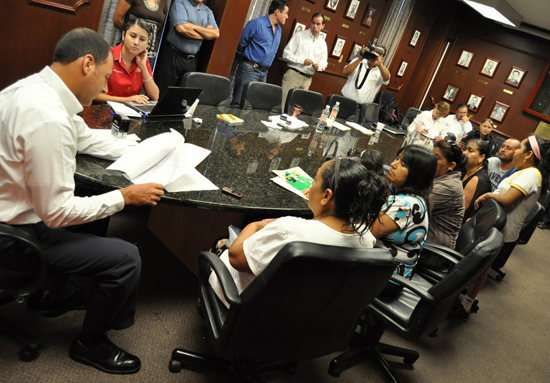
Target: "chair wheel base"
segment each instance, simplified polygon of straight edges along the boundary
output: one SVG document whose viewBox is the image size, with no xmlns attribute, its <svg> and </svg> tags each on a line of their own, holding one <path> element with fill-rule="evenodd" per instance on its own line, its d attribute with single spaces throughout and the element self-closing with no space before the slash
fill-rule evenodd
<svg viewBox="0 0 550 383">
<path fill-rule="evenodd" d="M 19 358 L 21 361 L 28 362 L 35 360 L 38 356 L 39 351 L 39 347 L 25 347 L 19 351 Z"/>
<path fill-rule="evenodd" d="M 173 359 L 171 359 L 169 363 L 169 368 L 170 372 L 174 373 L 178 373 L 181 372 L 182 366 L 182 365 L 181 361 Z"/>
</svg>

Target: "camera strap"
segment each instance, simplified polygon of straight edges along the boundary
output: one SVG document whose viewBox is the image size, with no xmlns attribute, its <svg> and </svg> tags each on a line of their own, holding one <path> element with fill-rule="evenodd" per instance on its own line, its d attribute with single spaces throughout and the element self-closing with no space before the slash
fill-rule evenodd
<svg viewBox="0 0 550 383">
<path fill-rule="evenodd" d="M 367 66 L 365 74 L 359 85 L 359 74 L 361 71 L 363 64 L 363 62 L 361 62 L 359 67 L 359 71 L 355 81 L 355 88 L 357 89 L 361 89 L 363 86 L 369 74 L 371 69 Z"/>
</svg>

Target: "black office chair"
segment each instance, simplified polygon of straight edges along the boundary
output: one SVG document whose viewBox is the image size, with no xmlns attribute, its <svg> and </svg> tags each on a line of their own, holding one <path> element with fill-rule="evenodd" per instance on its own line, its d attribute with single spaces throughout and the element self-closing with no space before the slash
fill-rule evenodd
<svg viewBox="0 0 550 383">
<path fill-rule="evenodd" d="M 173 351 L 169 367 L 171 372 L 179 372 L 183 363 L 223 371 L 243 379 L 247 377 L 252 380 L 259 374 L 290 365 L 294 366 L 297 362 L 322 356 L 345 348 L 353 334 L 361 314 L 387 283 L 396 265 L 389 251 L 382 249 L 357 249 L 328 246 L 303 242 L 294 242 L 283 247 L 264 271 L 239 295 L 233 280 L 224 264 L 213 253 L 203 252 L 199 253 L 199 268 L 200 298 L 211 342 L 215 352 L 229 356 L 231 360 L 216 358 L 179 349 Z M 229 309 L 218 299 L 208 282 L 210 270 L 216 273 L 222 287 L 226 300 L 232 305 Z"/>
<path fill-rule="evenodd" d="M 508 244 L 504 247 L 491 267 L 497 274 L 494 278 L 500 282 L 507 274 L 501 270 L 504 266 L 515 248 L 518 244 L 522 245 L 527 244 L 538 224 L 543 218 L 546 213 L 545 208 L 538 202 L 537 202 L 525 220 L 520 230 L 519 237 L 514 243 Z"/>
<path fill-rule="evenodd" d="M 392 92 L 388 91 L 379 91 L 373 102 L 379 105 L 379 113 L 378 120 L 386 125 L 400 128 L 399 119 L 399 110 L 395 106 L 395 98 Z M 393 112 L 396 112 L 394 117 Z"/>
<path fill-rule="evenodd" d="M 256 110 L 254 109 L 264 110 L 280 114 L 281 110 L 282 88 L 276 85 L 260 82 L 249 82 L 244 85 L 240 106 L 241 109 L 246 110 Z"/>
<path fill-rule="evenodd" d="M 400 125 L 401 129 L 406 130 L 407 130 L 408 127 L 416 117 L 417 115 L 421 113 L 421 110 L 413 107 L 409 107 L 411 108 L 408 108 L 402 120 Z"/>
<path fill-rule="evenodd" d="M 206 105 L 224 107 L 229 107 L 231 99 L 230 98 L 230 82 L 228 78 L 222 76 L 199 72 L 189 72 L 184 74 L 182 81 L 182 86 L 187 87 L 202 88 L 203 92 L 199 98 L 202 105 Z"/>
<path fill-rule="evenodd" d="M 359 120 L 359 123 L 370 128 L 374 128 L 379 120 L 379 104 L 375 103 L 362 104 Z"/>
<path fill-rule="evenodd" d="M 353 100 L 340 95 L 335 94 L 331 94 L 327 97 L 325 105 L 329 105 L 331 109 L 335 104 L 336 102 L 340 102 L 339 108 L 338 118 L 344 120 L 356 122 L 355 117 L 357 109 L 357 103 Z"/>
<path fill-rule="evenodd" d="M 495 144 L 496 142 L 496 147 L 497 147 L 499 151 L 502 145 L 505 141 L 506 140 L 502 137 L 498 136 L 494 138 Z"/>
<path fill-rule="evenodd" d="M 0 251 L 0 306 L 14 301 L 20 304 L 25 302 L 43 283 L 46 273 L 46 262 L 39 244 L 24 231 L 8 225 L 0 223 L 0 238 L 2 242 L 2 248 L 8 245 L 7 250 Z M 36 358 L 41 345 L 38 339 L 5 318 L 0 317 L 0 333 L 10 337 L 24 345 L 19 354 L 20 359 L 24 361 L 30 361 Z M 25 259 L 25 264 L 18 264 L 18 259 Z"/>
<path fill-rule="evenodd" d="M 382 294 L 375 299 L 369 307 L 367 317 L 362 327 L 361 335 L 357 334 L 350 350 L 332 360 L 328 372 L 333 376 L 338 376 L 346 369 L 363 360 L 365 356 L 370 356 L 391 382 L 399 382 L 382 353 L 403 357 L 405 364 L 413 364 L 420 355 L 415 351 L 380 343 L 384 330 L 388 328 L 406 339 L 415 339 L 425 334 L 430 334 L 444 321 L 458 294 L 475 280 L 491 265 L 503 243 L 503 236 L 496 228 L 492 228 L 469 254 L 462 260 L 458 262 L 444 253 L 439 254 L 456 264 L 451 271 L 440 281 L 434 284 L 417 273 L 411 281 L 400 276 L 392 276 L 392 280 L 403 286 L 402 291 L 393 296 Z"/>
<path fill-rule="evenodd" d="M 489 199 L 470 220 L 466 222 L 461 226 L 454 251 L 444 246 L 426 242 L 423 249 L 443 251 L 457 260 L 461 260 L 465 256 L 481 241 L 483 237 L 491 228 L 495 228 L 500 231 L 506 223 L 506 213 L 501 205 L 494 200 Z M 451 265 L 441 257 L 432 255 L 434 251 L 423 252 L 420 257 L 416 270 L 422 272 L 434 282 L 442 280 L 445 274 L 441 269 Z"/>
<path fill-rule="evenodd" d="M 301 113 L 310 116 L 320 116 L 324 107 L 323 104 L 324 99 L 322 94 L 317 92 L 301 89 L 296 88 L 289 90 L 285 104 L 285 113 L 292 114 L 293 105 L 297 104 L 301 106 L 303 109 Z"/>
</svg>

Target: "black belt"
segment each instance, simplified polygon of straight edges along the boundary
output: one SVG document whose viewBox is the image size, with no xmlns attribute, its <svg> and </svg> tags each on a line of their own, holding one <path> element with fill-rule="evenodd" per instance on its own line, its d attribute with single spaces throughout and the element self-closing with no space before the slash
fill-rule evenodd
<svg viewBox="0 0 550 383">
<path fill-rule="evenodd" d="M 195 58 L 198 56 L 195 54 L 187 54 L 182 52 L 176 47 L 167 41 L 164 42 L 168 44 L 169 48 L 170 47 L 180 56 L 185 57 L 183 58 L 190 59 Z"/>
<path fill-rule="evenodd" d="M 306 74 L 300 71 L 295 68 L 291 67 L 288 68 L 298 73 L 307 78 L 312 78 L 312 75 Z"/>
<path fill-rule="evenodd" d="M 267 72 L 269 69 L 269 67 L 267 66 L 260 66 L 259 64 L 255 63 L 252 61 L 247 59 L 243 59 L 243 61 L 251 65 L 254 69 L 258 69 L 263 72 Z"/>
</svg>

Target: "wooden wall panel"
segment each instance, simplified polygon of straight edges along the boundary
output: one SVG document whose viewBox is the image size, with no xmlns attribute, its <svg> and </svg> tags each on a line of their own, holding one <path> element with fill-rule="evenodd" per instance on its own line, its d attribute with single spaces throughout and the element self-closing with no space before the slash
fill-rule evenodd
<svg viewBox="0 0 550 383">
<path fill-rule="evenodd" d="M 0 55 L 0 69 L 2 73 L 0 77 L 0 90 L 20 79 L 38 71 L 45 66 L 51 63 L 55 46 L 57 42 L 63 34 L 76 27 L 86 27 L 94 30 L 98 29 L 103 4 L 103 0 L 92 0 L 83 3 L 75 0 L 51 1 L 49 5 L 38 2 L 18 1 L 0 1 L 0 14 L 2 18 L 0 25 L 0 35 L 5 37 L 12 36 L 4 39 L 3 50 L 4 54 Z M 74 8 L 73 11 L 54 6 L 58 3 L 62 6 Z"/>
</svg>

